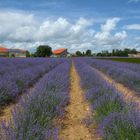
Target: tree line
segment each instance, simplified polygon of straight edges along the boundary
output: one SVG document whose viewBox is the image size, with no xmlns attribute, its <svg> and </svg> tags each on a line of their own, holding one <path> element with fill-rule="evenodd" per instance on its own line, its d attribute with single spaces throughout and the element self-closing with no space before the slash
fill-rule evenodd
<svg viewBox="0 0 140 140">
<path fill-rule="evenodd" d="M 113 49 L 112 52 L 106 51 L 108 50 L 104 51 L 103 51 L 99 53 L 97 53 L 97 56 L 101 56 L 105 57 L 114 56 L 127 57 L 129 53 L 130 54 L 137 54 L 137 50 L 135 49 L 130 49 L 126 48 L 122 50 L 120 49 L 121 50 L 117 49 Z"/>
<path fill-rule="evenodd" d="M 116 56 L 123 57 L 127 57 L 129 53 L 130 54 L 137 54 L 137 50 L 135 49 L 130 49 L 126 48 L 122 50 L 120 49 L 121 50 L 117 49 L 114 49 L 110 52 L 107 50 L 97 53 L 94 53 L 90 50 L 88 50 L 85 52 L 76 51 L 75 56 L 94 56 L 105 57 Z"/>
<path fill-rule="evenodd" d="M 84 57 L 84 56 L 88 57 L 92 56 L 105 57 L 114 56 L 127 57 L 129 53 L 130 54 L 137 54 L 137 50 L 135 49 L 130 49 L 126 48 L 122 50 L 120 49 L 114 49 L 110 52 L 107 50 L 97 53 L 93 53 L 92 50 L 88 49 L 88 50 L 82 52 L 80 51 L 76 51 L 75 53 L 71 54 L 71 56 L 76 57 Z M 34 53 L 31 53 L 27 51 L 26 56 L 29 57 L 50 57 L 52 54 L 52 48 L 48 45 L 40 45 L 40 47 L 39 45 Z"/>
</svg>

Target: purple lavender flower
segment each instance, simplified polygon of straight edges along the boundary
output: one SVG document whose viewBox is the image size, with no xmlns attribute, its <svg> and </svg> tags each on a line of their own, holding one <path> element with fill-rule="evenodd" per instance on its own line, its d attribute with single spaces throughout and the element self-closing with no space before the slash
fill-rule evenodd
<svg viewBox="0 0 140 140">
<path fill-rule="evenodd" d="M 58 117 L 62 117 L 64 114 L 64 107 L 68 104 L 69 100 L 69 96 L 70 68 L 71 63 L 69 59 L 64 59 L 62 64 L 59 65 L 53 69 L 43 77 L 40 81 L 36 86 L 34 92 L 28 97 L 28 101 L 24 99 L 20 101 L 20 106 L 21 110 L 20 112 L 18 107 L 17 107 L 12 111 L 14 121 L 13 123 L 9 123 L 8 127 L 5 130 L 4 128 L 0 131 L 4 131 L 8 140 L 19 139 L 17 140 L 30 139 L 36 140 L 40 139 L 43 140 L 48 139 L 52 139 L 57 140 L 58 136 L 58 132 L 59 128 L 55 128 L 53 124 L 53 120 Z M 13 124 L 14 122 L 14 127 L 13 128 Z"/>
<path fill-rule="evenodd" d="M 38 58 L 34 58 L 22 59 L 18 58 L 12 59 L 1 58 L 0 61 L 0 107 L 4 105 L 12 100 L 14 100 L 18 95 L 19 94 L 26 90 L 29 86 L 33 85 L 38 79 L 40 77 L 51 70 L 59 64 L 63 62 L 65 60 L 61 59 L 56 59 Z"/>
<path fill-rule="evenodd" d="M 92 66 L 104 72 L 108 75 L 112 77 L 114 79 L 123 84 L 129 88 L 135 91 L 139 94 L 140 90 L 140 65 L 138 64 L 125 63 L 121 62 L 116 62 L 109 60 L 102 60 L 87 58 L 88 59 L 84 59 L 83 61 Z"/>
<path fill-rule="evenodd" d="M 124 100 L 122 94 L 117 91 L 116 90 L 113 85 L 111 85 L 101 77 L 97 71 L 94 67 L 103 70 L 105 69 L 107 73 L 112 75 L 113 78 L 117 77 L 116 76 L 124 78 L 123 82 L 128 80 L 134 82 L 134 80 L 139 80 L 139 74 L 138 76 L 139 66 L 131 69 L 131 67 L 127 72 L 128 65 L 117 69 L 117 68 L 114 63 L 114 66 L 112 61 L 110 67 L 108 66 L 109 64 L 104 61 L 104 63 L 100 60 L 95 60 L 87 58 L 77 58 L 75 59 L 74 59 L 76 66 L 78 72 L 81 78 L 81 85 L 85 90 L 85 97 L 91 104 L 91 110 L 93 110 L 93 114 L 90 117 L 90 121 L 88 121 L 88 123 L 92 123 L 98 125 L 99 125 L 98 133 L 106 140 L 139 140 L 140 138 L 140 127 L 139 120 L 140 113 L 136 110 L 137 106 L 138 105 L 132 102 L 128 103 L 127 104 Z M 133 75 L 135 79 L 133 79 Z"/>
</svg>

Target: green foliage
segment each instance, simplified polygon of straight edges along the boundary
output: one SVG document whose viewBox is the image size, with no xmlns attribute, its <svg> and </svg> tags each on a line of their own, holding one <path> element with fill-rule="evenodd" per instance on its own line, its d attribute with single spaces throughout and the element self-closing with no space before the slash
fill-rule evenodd
<svg viewBox="0 0 140 140">
<path fill-rule="evenodd" d="M 15 55 L 10 53 L 9 56 L 11 58 L 15 58 Z"/>
<path fill-rule="evenodd" d="M 25 86 L 23 81 L 21 80 L 17 80 L 16 83 L 19 89 L 21 89 Z"/>
<path fill-rule="evenodd" d="M 83 56 L 82 52 L 78 51 L 76 51 L 76 56 Z"/>
<path fill-rule="evenodd" d="M 26 51 L 26 57 L 30 57 L 31 56 L 29 51 Z"/>
<path fill-rule="evenodd" d="M 105 60 L 113 60 L 113 61 L 119 61 L 119 62 L 128 62 L 128 63 L 140 63 L 140 58 L 103 58 L 103 59 L 105 59 Z M 101 58 L 102 59 L 102 58 Z"/>
<path fill-rule="evenodd" d="M 105 102 L 98 107 L 95 112 L 96 112 L 95 115 L 96 121 L 98 122 L 103 121 L 103 119 L 111 113 L 114 112 L 120 112 L 122 110 L 122 106 L 120 102 L 115 100 L 113 101 L 111 101 Z"/>
<path fill-rule="evenodd" d="M 129 53 L 137 54 L 137 53 L 136 49 L 131 49 L 125 48 L 124 50 L 120 50 L 116 49 L 117 50 L 113 49 L 112 52 L 108 52 L 107 50 L 105 51 L 103 51 L 97 54 L 97 56 L 102 56 L 106 57 L 111 56 L 120 56 L 127 57 Z"/>
<path fill-rule="evenodd" d="M 107 140 L 140 140 L 140 134 L 133 124 L 132 124 L 129 122 L 125 120 L 119 120 L 119 119 L 115 121 L 114 122 L 115 127 L 113 127 L 109 126 L 105 128 L 106 132 L 110 135 L 106 135 L 104 139 Z"/>
<path fill-rule="evenodd" d="M 92 51 L 91 50 L 87 50 L 86 52 L 86 56 L 91 56 L 92 55 Z"/>
<path fill-rule="evenodd" d="M 86 52 L 76 51 L 75 55 L 77 56 L 81 56 L 79 57 L 84 56 L 92 56 L 92 52 L 93 51 L 89 50 L 84 51 Z"/>
<path fill-rule="evenodd" d="M 1 88 L 0 91 L 0 106 L 4 106 L 5 104 L 5 102 L 10 102 L 12 100 L 10 95 L 8 93 L 7 89 Z"/>
<path fill-rule="evenodd" d="M 46 45 L 40 45 L 37 49 L 34 55 L 36 57 L 47 57 L 48 55 L 48 57 L 52 55 L 52 48 L 50 46 Z"/>
</svg>

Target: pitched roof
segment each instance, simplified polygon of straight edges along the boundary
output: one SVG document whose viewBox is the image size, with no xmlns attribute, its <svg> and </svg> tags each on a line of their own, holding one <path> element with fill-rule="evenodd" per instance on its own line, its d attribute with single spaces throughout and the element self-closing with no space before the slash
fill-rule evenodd
<svg viewBox="0 0 140 140">
<path fill-rule="evenodd" d="M 62 53 L 68 49 L 65 48 L 62 48 L 52 51 L 53 54 L 57 55 Z"/>
<path fill-rule="evenodd" d="M 10 49 L 6 48 L 2 45 L 0 45 L 0 51 L 1 53 L 8 52 L 26 52 L 26 50 L 18 49 Z"/>
<path fill-rule="evenodd" d="M 0 52 L 8 52 L 8 49 L 1 45 L 0 46 Z"/>
</svg>

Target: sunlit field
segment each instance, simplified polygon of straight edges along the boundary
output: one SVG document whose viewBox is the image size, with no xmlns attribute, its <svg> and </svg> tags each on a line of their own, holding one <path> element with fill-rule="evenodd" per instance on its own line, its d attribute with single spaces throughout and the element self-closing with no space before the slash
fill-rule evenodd
<svg viewBox="0 0 140 140">
<path fill-rule="evenodd" d="M 0 140 L 140 140 L 140 0 L 0 0 Z"/>
<path fill-rule="evenodd" d="M 128 138 L 131 140 L 139 140 L 140 138 L 139 126 L 140 92 L 140 64 L 136 64 L 109 60 L 86 58 L 34 58 L 22 59 L 18 58 L 12 59 L 0 58 L 0 137 L 1 140 L 28 139 L 32 140 L 37 139 L 37 140 L 56 139 L 72 139 L 73 137 L 90 139 L 121 140 Z"/>
</svg>

